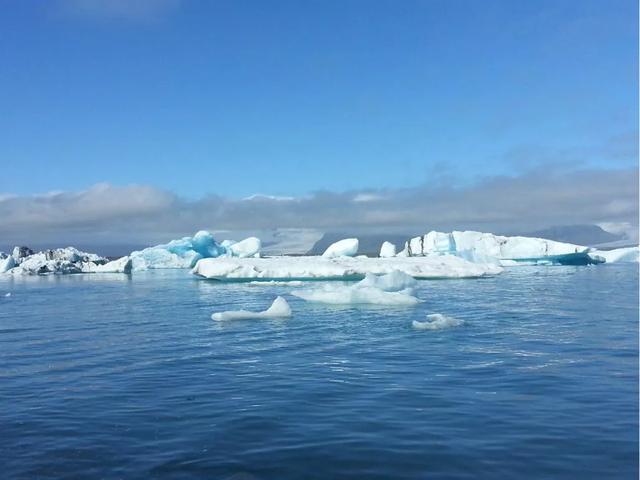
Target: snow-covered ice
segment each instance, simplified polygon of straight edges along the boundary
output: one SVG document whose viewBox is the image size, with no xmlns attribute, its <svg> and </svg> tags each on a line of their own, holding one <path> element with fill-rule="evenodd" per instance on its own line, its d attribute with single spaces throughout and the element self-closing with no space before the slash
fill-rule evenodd
<svg viewBox="0 0 640 480">
<path fill-rule="evenodd" d="M 395 257 L 396 255 L 396 245 L 390 242 L 386 241 L 381 245 L 379 256 L 379 257 L 384 258 Z"/>
<path fill-rule="evenodd" d="M 413 295 L 413 287 L 416 282 L 413 278 L 402 272 L 395 271 L 388 274 L 379 276 L 369 274 L 361 281 L 350 285 L 338 284 L 330 284 L 308 289 L 295 291 L 290 294 L 311 302 L 339 305 L 385 305 L 408 306 L 415 305 L 421 301 Z"/>
<path fill-rule="evenodd" d="M 436 313 L 427 315 L 428 320 L 423 322 L 414 320 L 412 323 L 413 328 L 420 330 L 436 330 L 460 326 L 464 324 L 464 321 L 459 319 L 443 315 L 443 314 Z"/>
<path fill-rule="evenodd" d="M 359 242 L 357 238 L 351 238 L 347 239 L 343 239 L 332 244 L 328 247 L 322 255 L 322 257 L 328 258 L 341 257 L 341 256 L 352 257 L 356 255 L 359 246 Z"/>
<path fill-rule="evenodd" d="M 499 265 L 490 264 L 472 263 L 462 258 L 451 255 L 428 257 L 361 258 L 343 257 L 330 258 L 313 256 L 257 258 L 231 258 L 223 257 L 198 260 L 192 272 L 197 275 L 211 279 L 231 281 L 270 280 L 353 280 L 364 278 L 367 273 L 381 275 L 397 270 L 417 279 L 440 278 L 474 278 L 499 274 L 503 270 Z"/>
<path fill-rule="evenodd" d="M 255 312 L 245 310 L 229 311 L 220 312 L 212 314 L 211 319 L 218 321 L 254 319 L 277 318 L 292 317 L 292 311 L 286 300 L 282 297 L 278 296 L 267 310 Z"/>
</svg>

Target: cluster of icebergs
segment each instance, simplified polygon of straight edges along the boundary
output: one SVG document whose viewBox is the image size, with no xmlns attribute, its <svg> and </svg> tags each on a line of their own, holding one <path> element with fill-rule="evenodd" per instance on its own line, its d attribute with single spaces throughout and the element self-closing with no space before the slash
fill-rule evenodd
<svg viewBox="0 0 640 480">
<path fill-rule="evenodd" d="M 594 250 L 588 247 L 538 238 L 524 237 L 509 237 L 471 231 L 446 233 L 434 231 L 408 240 L 400 252 L 391 242 L 383 242 L 378 257 L 357 256 L 359 243 L 357 238 L 344 239 L 330 245 L 321 256 L 285 256 L 261 257 L 261 240 L 255 237 L 250 237 L 238 242 L 227 240 L 218 243 L 210 232 L 200 231 L 191 237 L 186 237 L 131 253 L 127 256 L 113 261 L 71 247 L 34 253 L 26 247 L 16 247 L 11 254 L 0 253 L 0 273 L 26 274 L 107 273 L 127 273 L 152 269 L 191 268 L 193 273 L 202 277 L 219 280 L 248 281 L 281 281 L 361 279 L 370 274 L 380 275 L 398 271 L 415 278 L 471 278 L 498 274 L 505 266 L 524 265 L 578 265 L 621 262 L 638 262 L 640 256 L 638 246 L 607 251 Z"/>
<path fill-rule="evenodd" d="M 130 273 L 132 268 L 132 262 L 130 258 L 126 257 L 113 261 L 92 253 L 83 252 L 71 247 L 47 250 L 36 253 L 27 247 L 15 247 L 10 255 L 0 253 L 0 273 L 25 274 L 33 275 L 54 273 L 59 274 L 86 273 Z"/>
<path fill-rule="evenodd" d="M 291 292 L 291 294 L 308 302 L 336 305 L 357 306 L 381 305 L 399 307 L 412 307 L 421 302 L 414 294 L 414 288 L 417 282 L 413 277 L 398 271 L 392 271 L 391 273 L 380 275 L 367 274 L 363 280 L 346 286 L 336 283 Z M 263 311 L 235 310 L 212 313 L 211 318 L 217 321 L 225 321 L 259 319 L 285 319 L 293 316 L 292 310 L 288 303 L 282 296 L 278 296 L 269 308 Z M 428 314 L 426 321 L 413 321 L 411 325 L 415 330 L 439 330 L 463 325 L 465 321 L 438 313 Z"/>
</svg>

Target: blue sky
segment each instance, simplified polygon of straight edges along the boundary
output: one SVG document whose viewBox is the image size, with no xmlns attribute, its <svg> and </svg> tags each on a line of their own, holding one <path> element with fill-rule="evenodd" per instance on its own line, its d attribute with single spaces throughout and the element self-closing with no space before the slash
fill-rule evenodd
<svg viewBox="0 0 640 480">
<path fill-rule="evenodd" d="M 336 1 L 76 0 L 0 1 L 0 154 L 4 173 L 0 191 L 24 196 L 53 190 L 77 191 L 98 183 L 151 185 L 188 199 L 210 194 L 239 198 L 252 194 L 302 195 L 319 190 L 399 189 L 440 182 L 461 187 L 495 175 L 519 175 L 535 169 L 586 168 L 612 170 L 637 166 L 638 93 L 637 2 L 629 0 L 591 1 L 418 1 L 348 0 Z"/>
</svg>

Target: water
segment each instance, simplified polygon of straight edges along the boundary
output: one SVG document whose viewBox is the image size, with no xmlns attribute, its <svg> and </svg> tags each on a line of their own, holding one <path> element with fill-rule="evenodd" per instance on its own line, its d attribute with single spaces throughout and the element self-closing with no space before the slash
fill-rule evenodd
<svg viewBox="0 0 640 480">
<path fill-rule="evenodd" d="M 0 280 L 0 465 L 3 478 L 247 479 L 588 478 L 638 478 L 638 265 L 606 265 L 595 267 L 516 267 L 493 279 L 421 281 L 417 295 L 426 302 L 411 308 L 339 308 L 308 304 L 287 294 L 293 287 L 222 284 L 196 279 L 183 271 L 142 273 L 131 276 L 105 275 Z M 221 323 L 210 320 L 213 311 L 240 308 L 265 309 L 277 294 L 285 294 L 295 314 L 290 320 L 255 320 Z M 412 329 L 412 320 L 425 321 L 427 313 L 439 313 L 466 321 L 463 326 L 434 331 Z"/>
</svg>

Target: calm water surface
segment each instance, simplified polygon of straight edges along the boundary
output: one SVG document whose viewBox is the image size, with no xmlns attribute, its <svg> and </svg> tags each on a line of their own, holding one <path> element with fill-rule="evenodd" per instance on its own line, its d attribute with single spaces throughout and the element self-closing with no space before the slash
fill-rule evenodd
<svg viewBox="0 0 640 480">
<path fill-rule="evenodd" d="M 287 294 L 295 287 L 222 284 L 194 278 L 186 271 L 140 273 L 133 276 L 95 275 L 0 280 L 0 478 L 252 479 L 593 478 L 638 478 L 638 265 L 607 265 L 595 267 L 512 268 L 494 279 L 421 281 L 417 295 L 425 302 L 412 308 L 341 308 L 312 305 Z M 295 314 L 290 320 L 254 320 L 220 323 L 210 320 L 211 312 L 236 308 L 265 309 L 276 295 L 285 295 Z M 465 320 L 464 326 L 437 331 L 412 330 L 411 320 L 424 320 L 427 313 L 441 313 Z"/>
</svg>

